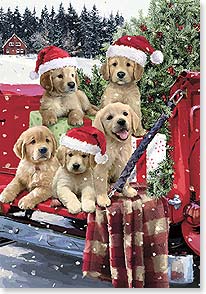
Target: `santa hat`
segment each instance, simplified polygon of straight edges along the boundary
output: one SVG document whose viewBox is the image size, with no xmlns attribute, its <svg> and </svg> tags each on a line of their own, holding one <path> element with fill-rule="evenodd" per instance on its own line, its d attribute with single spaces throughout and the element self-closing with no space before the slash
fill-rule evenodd
<svg viewBox="0 0 206 294">
<path fill-rule="evenodd" d="M 32 80 L 37 78 L 44 73 L 52 69 L 56 69 L 61 68 L 67 66 L 77 66 L 75 58 L 70 56 L 69 53 L 62 49 L 54 46 L 49 46 L 44 48 L 39 52 L 37 57 L 35 71 L 30 72 L 30 77 Z"/>
<path fill-rule="evenodd" d="M 141 36 L 129 36 L 127 35 L 120 38 L 111 45 L 108 49 L 106 55 L 109 59 L 109 57 L 121 56 L 126 57 L 136 62 L 142 66 L 143 67 L 144 67 L 146 63 L 147 57 L 146 53 L 150 54 L 150 59 L 152 63 L 159 64 L 163 62 L 163 55 L 161 51 L 157 50 L 154 49 L 145 37 Z"/>
<path fill-rule="evenodd" d="M 105 164 L 108 159 L 108 157 L 106 153 L 106 140 L 104 135 L 103 132 L 92 126 L 81 126 L 83 127 L 74 128 L 70 130 L 67 131 L 67 133 L 62 135 L 60 139 L 60 145 L 66 146 L 67 147 L 73 150 L 75 150 L 95 155 L 95 159 L 96 163 L 101 164 Z"/>
</svg>

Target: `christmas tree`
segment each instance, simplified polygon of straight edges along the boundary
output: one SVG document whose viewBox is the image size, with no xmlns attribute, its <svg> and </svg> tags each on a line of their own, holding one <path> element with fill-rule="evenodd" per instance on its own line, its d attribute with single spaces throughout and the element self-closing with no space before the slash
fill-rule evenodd
<svg viewBox="0 0 206 294">
<path fill-rule="evenodd" d="M 147 38 L 148 40 L 156 50 L 161 50 L 164 56 L 164 63 L 157 65 L 153 65 L 149 59 L 144 69 L 144 73 L 142 78 L 138 85 L 140 89 L 141 95 L 143 119 L 143 124 L 145 128 L 149 130 L 160 116 L 163 111 L 168 111 L 166 103 L 169 98 L 169 92 L 172 85 L 183 70 L 199 71 L 200 67 L 200 8 L 199 1 L 193 0 L 194 1 L 187 0 L 183 1 L 177 0 L 151 0 L 149 10 L 147 17 L 143 17 L 141 10 L 138 18 L 133 18 L 122 27 L 114 36 L 114 41 L 123 35 L 141 35 Z M 158 168 L 153 171 L 149 172 L 148 187 L 148 195 L 157 197 L 165 196 L 170 190 L 172 186 L 173 163 L 170 157 L 169 146 L 167 146 L 167 153 L 166 160 L 159 164 Z M 168 122 L 161 128 L 160 132 L 165 134 L 169 139 L 169 133 Z"/>
<path fill-rule="evenodd" d="M 193 0 L 187 0 L 183 1 L 177 0 L 151 0 L 147 18 L 143 16 L 141 11 L 138 18 L 134 18 L 122 28 L 118 32 L 114 37 L 115 40 L 123 35 L 141 35 L 147 38 L 148 40 L 156 50 L 161 50 L 164 56 L 164 62 L 159 65 L 152 65 L 149 59 L 144 69 L 144 73 L 139 85 L 141 94 L 143 118 L 143 123 L 146 129 L 149 129 L 157 119 L 162 111 L 165 107 L 165 103 L 168 99 L 171 86 L 175 81 L 179 74 L 184 70 L 199 71 L 200 67 L 200 8 L 199 1 Z"/>
</svg>

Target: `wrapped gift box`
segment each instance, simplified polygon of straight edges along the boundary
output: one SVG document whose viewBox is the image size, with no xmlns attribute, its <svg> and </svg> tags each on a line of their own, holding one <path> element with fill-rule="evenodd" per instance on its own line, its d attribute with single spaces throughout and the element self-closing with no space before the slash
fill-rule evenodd
<svg viewBox="0 0 206 294">
<path fill-rule="evenodd" d="M 56 139 L 58 144 L 59 144 L 59 140 L 62 134 L 65 134 L 67 131 L 68 130 L 73 128 L 77 126 L 68 125 L 66 116 L 62 118 L 59 118 L 57 123 L 55 125 L 49 126 L 49 128 L 52 132 L 54 135 Z M 30 127 L 41 125 L 42 125 L 42 119 L 41 115 L 39 111 L 31 111 L 30 114 L 30 120 L 29 118 L 30 123 Z M 89 120 L 93 120 L 95 118 L 91 116 L 86 116 L 84 119 L 84 124 L 88 122 Z"/>
</svg>

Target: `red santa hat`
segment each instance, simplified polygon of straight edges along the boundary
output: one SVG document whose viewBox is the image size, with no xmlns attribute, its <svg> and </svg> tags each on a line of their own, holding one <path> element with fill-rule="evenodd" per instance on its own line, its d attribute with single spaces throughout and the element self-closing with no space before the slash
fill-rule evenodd
<svg viewBox="0 0 206 294">
<path fill-rule="evenodd" d="M 106 55 L 109 59 L 109 57 L 121 56 L 126 57 L 136 62 L 142 66 L 143 67 L 144 67 L 146 63 L 147 57 L 146 53 L 150 54 L 150 59 L 152 63 L 159 64 L 163 62 L 163 55 L 161 51 L 157 50 L 154 49 L 145 37 L 141 36 L 131 36 L 125 35 L 114 42 L 108 49 Z"/>
<path fill-rule="evenodd" d="M 72 129 L 67 131 L 67 133 L 62 135 L 60 139 L 60 145 L 66 146 L 67 147 L 73 150 L 75 150 L 95 155 L 95 159 L 96 163 L 101 164 L 105 164 L 108 159 L 108 157 L 106 153 L 106 140 L 104 135 L 103 132 L 92 126 L 84 126 Z"/>
<path fill-rule="evenodd" d="M 36 79 L 41 75 L 46 72 L 52 69 L 56 69 L 61 68 L 67 66 L 77 66 L 75 58 L 70 56 L 69 53 L 62 49 L 54 46 L 49 46 L 44 48 L 39 52 L 37 57 L 35 71 L 30 72 L 30 78 L 32 79 Z"/>
</svg>

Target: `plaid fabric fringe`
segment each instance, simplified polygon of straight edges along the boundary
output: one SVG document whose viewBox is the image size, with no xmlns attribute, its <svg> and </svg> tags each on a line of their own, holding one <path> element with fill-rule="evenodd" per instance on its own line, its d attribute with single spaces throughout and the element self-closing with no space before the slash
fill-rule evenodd
<svg viewBox="0 0 206 294">
<path fill-rule="evenodd" d="M 96 212 L 88 214 L 86 238 L 83 259 L 82 275 L 101 279 L 111 281 L 114 287 L 119 288 L 169 288 L 168 273 L 168 233 L 169 223 L 167 201 L 163 198 L 158 200 L 147 197 L 145 189 L 138 187 L 138 194 L 135 198 L 113 197 L 111 206 L 105 209 L 101 208 L 97 206 Z"/>
</svg>

